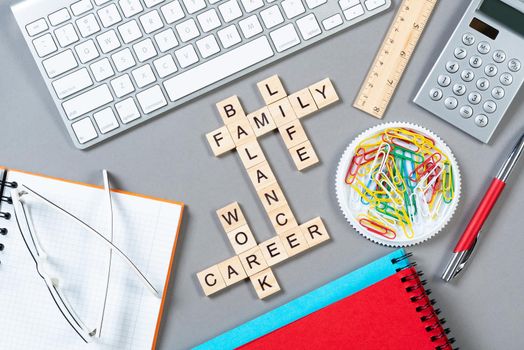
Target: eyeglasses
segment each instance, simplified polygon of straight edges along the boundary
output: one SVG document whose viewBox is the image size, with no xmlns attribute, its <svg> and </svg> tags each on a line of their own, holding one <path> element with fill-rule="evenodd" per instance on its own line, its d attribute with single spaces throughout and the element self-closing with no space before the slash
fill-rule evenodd
<svg viewBox="0 0 524 350">
<path fill-rule="evenodd" d="M 91 342 L 95 336 L 100 338 L 106 306 L 111 270 L 113 250 L 138 277 L 141 281 L 153 295 L 159 298 L 159 294 L 142 272 L 138 268 L 118 247 L 113 244 L 113 213 L 110 184 L 107 171 L 103 170 L 105 200 L 109 217 L 108 234 L 107 238 L 80 219 L 22 183 L 12 194 L 15 217 L 24 242 L 34 260 L 38 274 L 45 282 L 55 304 L 69 324 L 86 343 Z M 92 234 L 102 243 L 106 245 L 109 250 L 107 269 L 106 273 L 105 294 L 100 313 L 99 321 L 96 328 L 90 328 L 85 325 L 68 301 L 60 287 L 59 279 L 51 274 L 48 263 L 47 254 L 40 243 L 31 218 L 28 205 L 24 201 L 24 197 L 30 196 L 62 215 L 75 222 Z"/>
</svg>

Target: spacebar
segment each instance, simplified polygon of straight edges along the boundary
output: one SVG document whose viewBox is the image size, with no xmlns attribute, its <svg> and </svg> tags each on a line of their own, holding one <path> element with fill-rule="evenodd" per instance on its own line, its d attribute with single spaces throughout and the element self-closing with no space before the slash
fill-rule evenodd
<svg viewBox="0 0 524 350">
<path fill-rule="evenodd" d="M 180 74 L 164 82 L 164 86 L 168 94 L 171 101 L 175 101 L 210 85 L 266 59 L 274 55 L 273 51 L 266 37 L 261 37 L 257 39 L 202 64 L 190 70 Z"/>
</svg>

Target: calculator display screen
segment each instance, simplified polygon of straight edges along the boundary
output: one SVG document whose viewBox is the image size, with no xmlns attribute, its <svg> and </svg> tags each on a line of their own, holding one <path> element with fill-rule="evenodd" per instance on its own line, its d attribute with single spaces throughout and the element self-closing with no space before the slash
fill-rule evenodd
<svg viewBox="0 0 524 350">
<path fill-rule="evenodd" d="M 484 0 L 480 6 L 479 11 L 503 24 L 503 25 L 524 36 L 524 13 L 515 8 L 500 0 Z M 491 38 L 491 36 L 476 28 L 472 26 L 473 28 L 478 30 L 485 34 Z"/>
<path fill-rule="evenodd" d="M 499 31 L 495 28 L 482 21 L 477 18 L 474 17 L 470 23 L 470 27 L 476 30 L 485 35 L 493 40 L 495 40 L 498 35 Z"/>
</svg>

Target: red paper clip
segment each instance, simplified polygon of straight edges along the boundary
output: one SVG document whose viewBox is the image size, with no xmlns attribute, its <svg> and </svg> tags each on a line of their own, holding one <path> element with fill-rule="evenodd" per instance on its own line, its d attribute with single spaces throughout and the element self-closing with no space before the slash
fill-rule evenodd
<svg viewBox="0 0 524 350">
<path fill-rule="evenodd" d="M 368 230 L 373 233 L 375 233 L 384 237 L 388 239 L 394 240 L 396 237 L 396 232 L 389 228 L 383 225 L 371 220 L 367 218 L 361 218 L 359 221 L 360 224 Z"/>
</svg>

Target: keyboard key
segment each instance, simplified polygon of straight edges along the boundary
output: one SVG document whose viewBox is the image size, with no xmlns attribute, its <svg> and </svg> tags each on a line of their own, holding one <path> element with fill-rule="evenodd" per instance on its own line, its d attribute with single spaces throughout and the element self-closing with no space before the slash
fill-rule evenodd
<svg viewBox="0 0 524 350">
<path fill-rule="evenodd" d="M 306 3 L 309 9 L 313 9 L 323 4 L 327 3 L 327 0 L 306 0 Z"/>
<path fill-rule="evenodd" d="M 62 105 L 67 116 L 70 121 L 85 114 L 93 110 L 113 101 L 113 97 L 107 85 L 103 84 L 89 91 L 75 97 L 61 104 Z"/>
<path fill-rule="evenodd" d="M 144 113 L 148 114 L 168 104 L 161 90 L 160 86 L 156 85 L 135 95 Z"/>
<path fill-rule="evenodd" d="M 343 22 L 342 17 L 340 14 L 336 14 L 322 21 L 323 27 L 324 25 L 325 30 L 330 30 L 342 24 Z"/>
<path fill-rule="evenodd" d="M 155 35 L 154 38 L 157 44 L 159 49 L 161 52 L 165 52 L 177 46 L 178 44 L 178 40 L 177 40 L 174 32 L 173 29 L 169 28 Z"/>
<path fill-rule="evenodd" d="M 270 33 L 270 36 L 274 44 L 277 51 L 282 52 L 290 48 L 299 44 L 300 40 L 294 26 L 290 23 Z"/>
<path fill-rule="evenodd" d="M 252 12 L 264 6 L 264 4 L 263 0 L 241 0 L 243 6 L 246 12 Z"/>
<path fill-rule="evenodd" d="M 121 44 L 114 30 L 110 30 L 110 31 L 104 33 L 96 37 L 98 43 L 103 53 L 108 53 L 120 47 L 122 45 Z"/>
<path fill-rule="evenodd" d="M 118 77 L 112 80 L 111 81 L 111 85 L 114 91 L 116 96 L 120 98 L 134 91 L 135 91 L 134 87 L 128 74 L 124 74 L 124 75 Z"/>
<path fill-rule="evenodd" d="M 506 72 L 506 73 L 501 74 L 499 81 L 504 85 L 507 86 L 511 85 L 513 81 L 513 76 L 509 73 Z"/>
<path fill-rule="evenodd" d="M 478 115 L 475 119 L 475 124 L 480 127 L 484 127 L 488 125 L 489 121 L 489 120 L 487 117 L 487 116 L 480 114 L 482 115 Z"/>
<path fill-rule="evenodd" d="M 253 15 L 249 17 L 240 21 L 239 25 L 244 36 L 248 39 L 262 32 L 263 30 L 259 20 L 257 16 Z"/>
<path fill-rule="evenodd" d="M 175 101 L 219 81 L 268 58 L 274 55 L 273 51 L 266 37 L 261 37 L 248 43 L 238 47 L 222 55 L 208 61 L 192 69 L 182 73 L 164 82 L 164 86 L 168 94 L 171 101 Z"/>
<path fill-rule="evenodd" d="M 294 18 L 305 12 L 305 10 L 304 5 L 303 5 L 301 0 L 282 0 L 281 5 L 287 18 L 290 19 Z"/>
<path fill-rule="evenodd" d="M 99 82 L 112 76 L 115 74 L 113 69 L 110 63 L 108 58 L 103 58 L 103 59 L 92 64 L 91 64 L 90 68 L 96 81 Z"/>
<path fill-rule="evenodd" d="M 125 44 L 127 44 L 136 40 L 142 37 L 143 35 L 141 30 L 140 29 L 136 20 L 131 20 L 131 21 L 121 25 L 117 28 Z"/>
<path fill-rule="evenodd" d="M 471 67 L 476 68 L 480 67 L 482 64 L 482 59 L 478 56 L 472 56 L 469 62 Z"/>
<path fill-rule="evenodd" d="M 72 128 L 80 144 L 84 144 L 98 137 L 98 135 L 90 118 L 85 118 L 81 120 L 72 124 Z"/>
<path fill-rule="evenodd" d="M 104 5 L 106 3 L 112 0 L 94 0 L 95 4 L 98 6 Z"/>
<path fill-rule="evenodd" d="M 385 0 L 366 0 L 365 3 L 366 9 L 369 11 L 371 11 L 381 6 L 383 6 L 387 3 L 386 2 Z"/>
<path fill-rule="evenodd" d="M 153 61 L 153 64 L 160 78 L 162 78 L 166 77 L 171 74 L 175 73 L 177 70 L 177 68 L 173 58 L 171 55 L 167 55 Z"/>
<path fill-rule="evenodd" d="M 49 78 L 53 78 L 58 76 L 78 66 L 78 64 L 71 50 L 67 50 L 58 54 L 47 59 L 42 62 L 44 68 L 48 74 Z"/>
<path fill-rule="evenodd" d="M 502 99 L 503 98 L 505 94 L 505 90 L 502 87 L 498 86 L 494 88 L 493 89 L 491 93 L 492 97 L 498 100 Z"/>
<path fill-rule="evenodd" d="M 55 80 L 52 84 L 58 97 L 58 98 L 62 99 L 72 95 L 94 84 L 86 68 L 82 68 L 82 69 L 67 75 L 62 78 Z"/>
<path fill-rule="evenodd" d="M 111 4 L 111 5 L 105 7 L 97 11 L 97 13 L 101 21 L 102 25 L 106 28 L 111 26 L 122 21 L 122 19 L 115 4 Z"/>
<path fill-rule="evenodd" d="M 485 73 L 488 77 L 492 77 L 496 75 L 498 71 L 497 66 L 493 64 L 489 64 L 485 67 L 484 71 Z"/>
<path fill-rule="evenodd" d="M 99 128 L 101 133 L 105 134 L 119 127 L 119 125 L 115 115 L 112 109 L 109 107 L 98 112 L 93 115 L 95 121 Z"/>
<path fill-rule="evenodd" d="M 469 33 L 465 33 L 462 38 L 462 41 L 464 45 L 470 46 L 474 44 L 475 40 L 475 38 L 473 34 Z"/>
<path fill-rule="evenodd" d="M 450 73 L 456 73 L 459 69 L 460 67 L 458 63 L 454 61 L 448 61 L 446 64 L 446 70 Z"/>
<path fill-rule="evenodd" d="M 477 47 L 477 51 L 482 54 L 486 54 L 490 52 L 491 48 L 491 47 L 489 43 L 485 41 L 483 41 L 479 43 Z"/>
<path fill-rule="evenodd" d="M 93 9 L 93 7 L 90 1 L 91 0 L 81 0 L 71 5 L 71 9 L 74 15 L 78 16 L 88 11 Z"/>
<path fill-rule="evenodd" d="M 233 46 L 241 41 L 241 39 L 240 35 L 238 31 L 234 25 L 230 26 L 218 31 L 217 33 L 222 44 L 226 49 Z"/>
<path fill-rule="evenodd" d="M 349 21 L 354 19 L 364 14 L 364 10 L 361 4 L 356 6 L 352 7 L 344 11 L 344 15 L 347 21 L 348 20 Z"/>
<path fill-rule="evenodd" d="M 477 80 L 476 84 L 477 88 L 481 91 L 485 91 L 489 88 L 490 84 L 489 80 L 488 80 L 485 78 L 481 78 Z"/>
<path fill-rule="evenodd" d="M 156 10 L 149 12 L 141 16 L 140 17 L 140 21 L 143 27 L 145 32 L 148 34 L 153 32 L 163 27 L 164 26 L 159 14 Z"/>
<path fill-rule="evenodd" d="M 161 7 L 161 11 L 164 17 L 164 18 L 168 24 L 174 23 L 176 21 L 183 18 L 185 15 L 180 4 L 178 0 L 175 0 Z"/>
<path fill-rule="evenodd" d="M 185 68 L 197 62 L 198 62 L 198 57 L 192 45 L 190 44 L 180 49 L 175 51 L 175 55 L 179 63 L 182 68 Z"/>
<path fill-rule="evenodd" d="M 440 75 L 438 78 L 438 84 L 443 87 L 446 87 L 450 85 L 451 81 L 450 77 L 447 75 Z"/>
<path fill-rule="evenodd" d="M 62 27 L 61 27 L 54 31 L 56 37 L 61 47 L 65 47 L 79 40 L 78 36 L 72 24 L 70 23 L 66 25 Z"/>
<path fill-rule="evenodd" d="M 203 0 L 183 0 L 183 2 L 189 14 L 192 14 L 206 7 L 205 1 Z"/>
<path fill-rule="evenodd" d="M 202 13 L 197 16 L 197 19 L 203 31 L 204 32 L 208 32 L 214 29 L 219 27 L 221 24 L 220 20 L 217 13 L 215 9 L 211 9 Z"/>
<path fill-rule="evenodd" d="M 140 113 L 133 99 L 129 98 L 116 104 L 115 107 L 120 118 L 123 123 L 126 124 L 139 118 L 140 117 Z"/>
<path fill-rule="evenodd" d="M 47 30 L 48 26 L 44 18 L 35 21 L 27 25 L 26 26 L 26 30 L 29 36 L 34 36 L 39 34 Z"/>
<path fill-rule="evenodd" d="M 264 24 L 266 28 L 270 29 L 284 22 L 284 19 L 278 7 L 278 6 L 275 5 L 260 12 L 261 17 Z"/>
<path fill-rule="evenodd" d="M 157 52 L 150 38 L 148 38 L 144 40 L 139 42 L 138 43 L 133 45 L 133 48 L 136 54 L 139 61 L 143 62 L 157 55 Z"/>
<path fill-rule="evenodd" d="M 504 62 L 506 58 L 506 55 L 504 51 L 500 50 L 496 50 L 493 54 L 493 56 L 492 57 L 495 62 L 500 63 Z"/>
<path fill-rule="evenodd" d="M 117 70 L 117 71 L 121 72 L 135 65 L 137 63 L 136 62 L 129 48 L 126 48 L 112 55 L 111 57 L 114 63 Z"/>
<path fill-rule="evenodd" d="M 468 95 L 468 101 L 472 104 L 476 105 L 480 103 L 482 99 L 482 96 L 477 92 L 473 92 Z"/>
<path fill-rule="evenodd" d="M 461 107 L 459 112 L 462 118 L 463 117 L 464 119 L 468 119 L 472 116 L 473 112 L 473 109 L 469 106 L 464 106 L 462 107 Z"/>
<path fill-rule="evenodd" d="M 443 95 L 442 90 L 434 88 L 430 90 L 429 94 L 430 98 L 434 101 L 439 101 L 442 97 Z"/>
<path fill-rule="evenodd" d="M 138 88 L 141 88 L 146 86 L 152 83 L 156 80 L 155 76 L 149 64 L 147 64 L 143 66 L 136 69 L 132 71 L 132 74 Z"/>
<path fill-rule="evenodd" d="M 158 4 L 162 3 L 165 0 L 144 0 L 145 3 L 148 8 L 150 8 L 157 5 Z"/>
<path fill-rule="evenodd" d="M 449 97 L 445 99 L 444 104 L 445 105 L 447 109 L 452 110 L 456 108 L 458 104 L 458 102 L 456 98 L 452 97 Z"/>
<path fill-rule="evenodd" d="M 490 113 L 490 114 L 495 112 L 497 108 L 497 104 L 493 101 L 491 100 L 489 100 L 485 102 L 483 106 L 483 110 L 488 113 Z"/>
<path fill-rule="evenodd" d="M 310 14 L 296 21 L 296 23 L 300 32 L 305 40 L 308 40 L 316 36 L 321 34 L 321 29 L 316 19 L 314 14 Z"/>
<path fill-rule="evenodd" d="M 467 56 L 467 52 L 466 49 L 459 47 L 454 50 L 454 54 L 455 58 L 462 60 L 463 59 Z"/>
<path fill-rule="evenodd" d="M 71 18 L 69 12 L 67 8 L 63 8 L 63 9 L 57 11 L 49 15 L 48 18 L 51 25 L 56 26 L 61 24 L 65 22 Z"/>
<path fill-rule="evenodd" d="M 350 8 L 359 4 L 360 4 L 360 0 L 339 0 L 339 5 L 342 10 L 346 10 Z"/>
<path fill-rule="evenodd" d="M 220 50 L 219 46 L 214 36 L 213 35 L 209 35 L 209 36 L 202 38 L 204 39 L 197 40 L 196 44 L 203 58 L 207 58 L 219 52 Z"/>
<path fill-rule="evenodd" d="M 33 40 L 33 45 L 39 57 L 44 57 L 56 51 L 57 51 L 57 47 L 51 35 L 48 33 L 38 38 Z"/>
<path fill-rule="evenodd" d="M 80 33 L 84 38 L 89 36 L 100 31 L 100 27 L 94 15 L 90 14 L 76 21 L 77 26 L 80 32 Z"/>
<path fill-rule="evenodd" d="M 508 67 L 510 71 L 514 72 L 518 72 L 521 68 L 521 63 L 518 59 L 514 58 L 513 58 L 508 61 Z"/>
<path fill-rule="evenodd" d="M 140 0 L 119 0 L 119 5 L 125 17 L 128 18 L 133 16 L 143 11 L 143 8 L 140 2 Z"/>
<path fill-rule="evenodd" d="M 236 0 L 230 0 L 218 6 L 220 12 L 223 18 L 226 23 L 230 22 L 242 16 L 242 12 L 238 3 Z"/>
<path fill-rule="evenodd" d="M 99 53 L 95 45 L 93 40 L 89 40 L 85 42 L 76 46 L 75 45 L 75 50 L 81 62 L 82 63 L 86 63 L 99 57 Z"/>
<path fill-rule="evenodd" d="M 452 89 L 453 93 L 458 96 L 461 96 L 465 94 L 466 92 L 466 88 L 464 84 L 455 84 Z"/>
<path fill-rule="evenodd" d="M 182 42 L 186 42 L 200 35 L 198 28 L 197 28 L 195 20 L 191 18 L 175 26 L 176 30 L 178 33 Z"/>
<path fill-rule="evenodd" d="M 468 82 L 472 81 L 474 79 L 475 75 L 472 71 L 466 70 L 465 70 L 461 72 L 461 77 L 463 81 Z"/>
</svg>

